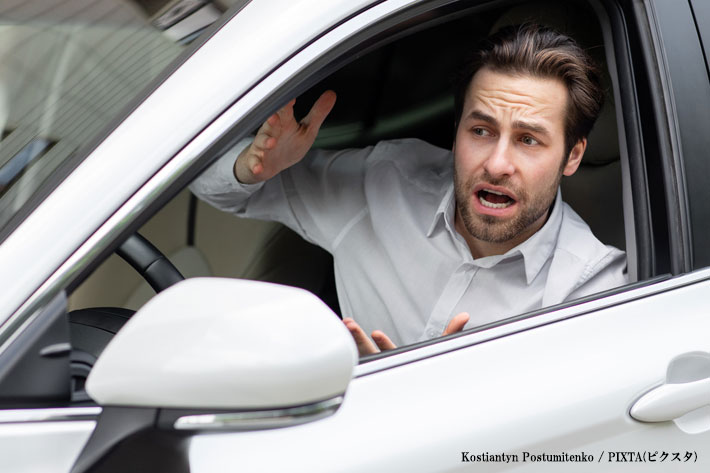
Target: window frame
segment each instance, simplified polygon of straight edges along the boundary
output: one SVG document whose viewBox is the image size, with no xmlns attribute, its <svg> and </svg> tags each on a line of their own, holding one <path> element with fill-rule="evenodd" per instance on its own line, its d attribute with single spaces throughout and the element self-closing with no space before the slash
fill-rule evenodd
<svg viewBox="0 0 710 473">
<path fill-rule="evenodd" d="M 657 61 L 665 94 L 666 123 L 662 124 L 669 129 L 669 149 L 667 155 L 668 168 L 666 175 L 669 182 L 667 196 L 669 200 L 672 253 L 677 261 L 675 270 L 684 272 L 710 265 L 710 249 L 705 245 L 703 236 L 710 230 L 710 208 L 705 204 L 709 196 L 705 177 L 710 173 L 710 163 L 705 157 L 708 148 L 707 125 L 710 121 L 710 83 L 701 33 L 698 29 L 698 6 L 685 1 L 677 5 L 664 0 L 651 0 L 649 13 L 657 43 Z"/>
<path fill-rule="evenodd" d="M 454 16 L 474 13 L 478 9 L 491 9 L 491 2 L 468 0 L 455 5 L 448 0 L 431 0 L 412 5 L 408 0 L 387 0 L 378 3 L 346 20 L 308 44 L 264 78 L 197 135 L 115 212 L 44 284 L 15 314 L 26 314 L 39 307 L 58 290 L 73 289 L 130 234 L 136 230 L 215 159 L 242 137 L 257 127 L 276 109 L 346 63 L 353 54 L 362 54 L 413 31 L 410 22 L 419 16 L 424 17 L 437 8 L 443 13 L 433 21 L 442 22 Z M 651 279 L 568 303 L 520 315 L 464 333 L 407 346 L 387 354 L 364 360 L 378 362 L 363 365 L 362 373 L 369 372 L 450 351 L 452 346 L 465 346 L 576 316 L 632 300 L 665 287 L 654 288 L 659 279 Z M 604 6 L 591 0 L 601 13 L 607 12 L 612 19 L 602 25 L 606 35 L 612 37 L 617 57 L 621 57 L 616 64 L 623 66 L 624 82 L 631 77 L 624 59 L 629 56 L 625 48 L 623 22 L 619 19 L 620 10 L 610 10 L 611 0 L 604 0 Z M 627 144 L 637 141 L 638 117 L 625 112 L 623 129 L 626 133 Z M 646 225 L 642 212 L 633 211 L 636 234 Z M 634 198 L 646 196 L 645 181 L 635 184 L 632 177 Z M 413 28 L 422 28 L 431 24 L 424 22 Z M 642 251 L 652 251 L 644 246 Z"/>
</svg>

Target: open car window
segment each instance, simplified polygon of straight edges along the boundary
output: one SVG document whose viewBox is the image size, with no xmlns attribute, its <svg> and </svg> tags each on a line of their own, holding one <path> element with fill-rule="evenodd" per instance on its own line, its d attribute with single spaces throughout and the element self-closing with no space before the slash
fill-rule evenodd
<svg viewBox="0 0 710 473">
<path fill-rule="evenodd" d="M 452 146 L 454 118 L 451 79 L 467 50 L 479 39 L 504 26 L 528 20 L 537 20 L 571 34 L 603 66 L 603 79 L 607 93 L 605 107 L 589 139 L 590 145 L 580 170 L 562 184 L 562 196 L 590 225 L 594 233 L 602 242 L 623 249 L 635 246 L 624 222 L 624 199 L 630 198 L 623 193 L 625 150 L 619 146 L 617 116 L 619 112 L 613 92 L 613 79 L 606 66 L 608 51 L 600 21 L 589 21 L 597 15 L 585 1 L 566 7 L 549 1 L 537 4 L 441 13 L 441 18 L 428 18 L 417 28 L 400 30 L 365 50 L 358 59 L 345 61 L 340 57 L 321 72 L 308 77 L 291 90 L 300 92 L 296 108 L 296 116 L 304 116 L 313 101 L 327 88 L 338 92 L 338 103 L 322 129 L 315 146 L 330 149 L 358 148 L 389 139 L 418 138 L 448 150 Z M 303 240 L 282 224 L 237 218 L 217 211 L 183 191 L 143 227 L 141 232 L 165 253 L 186 277 L 215 276 L 263 280 L 305 288 L 321 297 L 338 315 L 344 316 L 337 292 L 332 257 L 325 251 Z M 70 309 L 113 305 L 136 311 L 154 292 L 116 256 L 112 257 L 70 297 Z M 547 311 L 543 309 L 495 322 L 494 326 Z M 260 115 L 265 117 L 274 110 L 264 105 Z"/>
</svg>

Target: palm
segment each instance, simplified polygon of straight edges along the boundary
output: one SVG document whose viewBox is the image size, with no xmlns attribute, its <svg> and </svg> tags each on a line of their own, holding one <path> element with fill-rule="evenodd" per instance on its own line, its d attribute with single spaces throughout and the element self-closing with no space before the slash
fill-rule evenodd
<svg viewBox="0 0 710 473">
<path fill-rule="evenodd" d="M 299 122 L 295 119 L 293 112 L 294 99 L 267 120 L 258 131 L 253 143 L 241 153 L 235 166 L 235 172 L 238 179 L 244 183 L 252 183 L 267 180 L 301 160 L 311 147 L 323 122 L 334 105 L 336 97 L 334 92 L 326 91 L 321 95 L 305 118 Z"/>
</svg>

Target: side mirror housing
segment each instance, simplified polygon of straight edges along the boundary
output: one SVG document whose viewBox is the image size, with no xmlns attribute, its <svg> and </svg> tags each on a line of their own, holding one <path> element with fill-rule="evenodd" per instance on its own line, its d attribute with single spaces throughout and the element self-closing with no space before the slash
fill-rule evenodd
<svg viewBox="0 0 710 473">
<path fill-rule="evenodd" d="M 195 278 L 183 281 L 158 294 L 137 312 L 113 339 L 96 362 L 87 380 L 87 392 L 100 405 L 119 406 L 202 409 L 270 409 L 309 404 L 342 395 L 349 384 L 358 356 L 353 339 L 338 317 L 318 298 L 305 290 L 261 282 L 216 278 Z"/>
</svg>

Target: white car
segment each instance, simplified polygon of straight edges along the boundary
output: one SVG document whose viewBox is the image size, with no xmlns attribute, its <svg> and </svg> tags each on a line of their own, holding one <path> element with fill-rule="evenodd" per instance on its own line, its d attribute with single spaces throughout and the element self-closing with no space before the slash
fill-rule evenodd
<svg viewBox="0 0 710 473">
<path fill-rule="evenodd" d="M 0 286 L 0 466 L 1 472 L 355 472 L 528 471 L 710 471 L 710 246 L 705 243 L 710 227 L 710 79 L 710 4 L 704 0 L 576 0 L 572 1 L 420 0 L 1 0 L 0 5 Z M 316 145 L 336 148 L 371 144 L 381 139 L 415 136 L 443 146 L 451 146 L 453 114 L 447 82 L 462 51 L 497 28 L 532 18 L 568 32 L 602 62 L 609 96 L 579 173 L 563 183 L 563 194 L 602 241 L 626 249 L 631 283 L 624 287 L 358 360 L 355 344 L 339 319 L 329 256 L 297 239 L 277 224 L 234 219 L 194 201 L 186 185 L 293 96 L 305 107 L 327 87 L 338 91 L 339 100 Z"/>
</svg>

